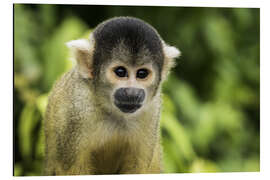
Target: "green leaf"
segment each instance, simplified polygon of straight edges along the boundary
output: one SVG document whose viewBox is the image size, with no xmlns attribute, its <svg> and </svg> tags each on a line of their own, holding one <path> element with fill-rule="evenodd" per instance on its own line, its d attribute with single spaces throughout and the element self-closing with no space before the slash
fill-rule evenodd
<svg viewBox="0 0 270 180">
<path fill-rule="evenodd" d="M 19 137 L 19 143 L 21 151 L 23 158 L 30 158 L 33 151 L 32 135 L 33 131 L 33 130 L 36 126 L 38 122 L 38 118 L 35 115 L 35 107 L 31 104 L 26 104 L 21 114 L 19 124 L 19 131 L 18 129 Z"/>
<path fill-rule="evenodd" d="M 54 81 L 64 72 L 68 70 L 71 66 L 72 62 L 68 60 L 68 56 L 69 54 L 68 49 L 65 44 L 66 42 L 79 38 L 87 29 L 85 24 L 80 20 L 74 17 L 72 17 L 64 20 L 64 21 L 55 31 L 48 39 L 45 43 L 43 49 L 43 56 L 45 61 L 44 64 L 44 85 L 47 90 L 50 89 Z"/>
</svg>

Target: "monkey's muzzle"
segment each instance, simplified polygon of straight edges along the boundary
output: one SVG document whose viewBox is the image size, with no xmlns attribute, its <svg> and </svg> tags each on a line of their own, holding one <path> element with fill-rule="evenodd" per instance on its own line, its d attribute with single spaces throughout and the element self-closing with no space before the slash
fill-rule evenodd
<svg viewBox="0 0 270 180">
<path fill-rule="evenodd" d="M 143 89 L 135 88 L 121 88 L 117 89 L 114 95 L 114 103 L 122 112 L 127 113 L 132 113 L 139 109 L 142 105 L 142 103 L 145 97 L 145 93 Z"/>
</svg>

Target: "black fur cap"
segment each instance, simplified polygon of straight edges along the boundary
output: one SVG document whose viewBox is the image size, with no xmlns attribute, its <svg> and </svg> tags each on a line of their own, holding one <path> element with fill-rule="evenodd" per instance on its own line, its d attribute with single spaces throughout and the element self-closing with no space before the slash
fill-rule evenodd
<svg viewBox="0 0 270 180">
<path fill-rule="evenodd" d="M 129 50 L 130 54 L 133 58 L 133 61 L 138 61 L 139 59 L 135 57 L 139 52 L 145 48 L 149 51 L 153 58 L 152 59 L 157 65 L 160 72 L 163 65 L 164 55 L 162 49 L 162 43 L 158 33 L 152 26 L 139 19 L 131 17 L 117 17 L 108 20 L 98 25 L 94 31 L 93 34 L 95 41 L 95 50 L 93 60 L 94 71 L 98 71 L 100 69 L 100 65 L 105 61 L 110 60 L 110 56 L 113 48 L 117 47 L 122 41 Z"/>
</svg>

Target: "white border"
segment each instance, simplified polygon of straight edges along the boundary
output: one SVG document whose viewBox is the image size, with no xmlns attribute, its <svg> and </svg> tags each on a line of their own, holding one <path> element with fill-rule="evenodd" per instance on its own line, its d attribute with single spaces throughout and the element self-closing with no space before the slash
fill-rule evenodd
<svg viewBox="0 0 270 180">
<path fill-rule="evenodd" d="M 0 154 L 0 166 L 2 177 L 11 177 L 13 169 L 13 126 L 13 118 L 12 120 L 13 113 L 12 109 L 13 105 L 13 98 L 12 100 L 13 92 L 13 49 L 13 33 L 12 23 L 13 25 L 12 7 L 11 3 L 5 3 L 3 6 L 1 2 L 0 9 L 1 15 L 0 17 L 1 27 L 3 27 L 0 34 L 1 44 L 0 48 L 1 50 L 1 55 L 0 67 L 4 67 L 1 71 L 0 80 L 1 84 L 1 94 L 0 92 L 1 105 L 0 105 L 2 120 L 1 119 L 0 132 L 1 151 Z M 4 12 L 4 14 L 1 13 Z"/>
<path fill-rule="evenodd" d="M 0 62 L 1 72 L 0 80 L 1 84 L 1 91 L 0 96 L 1 104 L 0 108 L 1 112 L 0 141 L 1 146 L 0 161 L 1 179 L 16 179 L 20 178 L 27 179 L 87 179 L 101 179 L 105 178 L 114 179 L 123 179 L 154 178 L 191 179 L 205 179 L 209 180 L 214 179 L 243 179 L 268 179 L 270 172 L 269 164 L 270 160 L 269 135 L 270 121 L 269 116 L 270 104 L 269 106 L 270 98 L 270 81 L 268 77 L 270 77 L 269 70 L 270 70 L 269 45 L 270 40 L 269 36 L 270 30 L 269 22 L 270 12 L 269 6 L 267 6 L 267 0 L 204 0 L 200 1 L 192 0 L 157 0 L 153 1 L 145 0 L 138 0 L 134 1 L 126 0 L 2 0 L 0 5 L 1 19 L 1 36 L 0 40 L 1 46 L 1 58 Z M 147 6 L 151 5 L 158 6 L 181 6 L 212 7 L 251 7 L 261 8 L 261 56 L 260 60 L 261 74 L 261 95 L 260 93 L 261 101 L 261 173 L 203 173 L 155 175 L 139 175 L 103 176 L 77 176 L 43 177 L 12 177 L 13 171 L 13 127 L 12 110 L 13 102 L 12 98 L 13 92 L 13 72 L 12 68 L 13 50 L 13 33 L 12 23 L 13 17 L 13 3 L 29 3 L 33 4 L 37 3 L 42 4 L 87 4 L 110 5 L 136 5 Z"/>
<path fill-rule="evenodd" d="M 53 4 L 87 4 L 108 5 L 130 5 L 151 6 L 188 6 L 207 7 L 260 7 L 263 1 L 257 0 L 205 0 L 198 1 L 194 0 L 143 0 L 50 0 L 52 1 L 46 0 L 13 0 L 14 3 L 31 3 L 48 4 L 52 3 Z"/>
</svg>

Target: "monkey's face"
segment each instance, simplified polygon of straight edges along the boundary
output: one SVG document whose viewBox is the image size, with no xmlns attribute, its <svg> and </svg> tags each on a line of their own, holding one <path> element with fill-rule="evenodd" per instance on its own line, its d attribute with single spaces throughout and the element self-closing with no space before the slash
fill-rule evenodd
<svg viewBox="0 0 270 180">
<path fill-rule="evenodd" d="M 158 73 L 158 67 L 153 64 L 151 60 L 149 63 L 139 64 L 133 64 L 128 61 L 113 60 L 112 63 L 107 63 L 109 64 L 103 66 L 100 75 L 102 77 L 99 84 L 103 84 L 103 89 L 107 91 L 103 93 L 104 101 L 111 103 L 107 103 L 108 107 L 113 107 L 112 110 L 130 114 L 137 112 L 142 109 L 151 101 L 157 91 L 160 73 Z"/>
<path fill-rule="evenodd" d="M 139 109 L 143 107 L 143 105 L 150 101 L 149 97 L 154 93 L 149 92 L 154 89 L 153 88 L 156 74 L 154 69 L 151 64 L 140 66 L 133 67 L 120 63 L 115 63 L 110 65 L 106 73 L 106 77 L 110 83 L 114 86 L 112 97 L 113 103 L 119 110 L 125 113 L 134 113 Z"/>
</svg>

